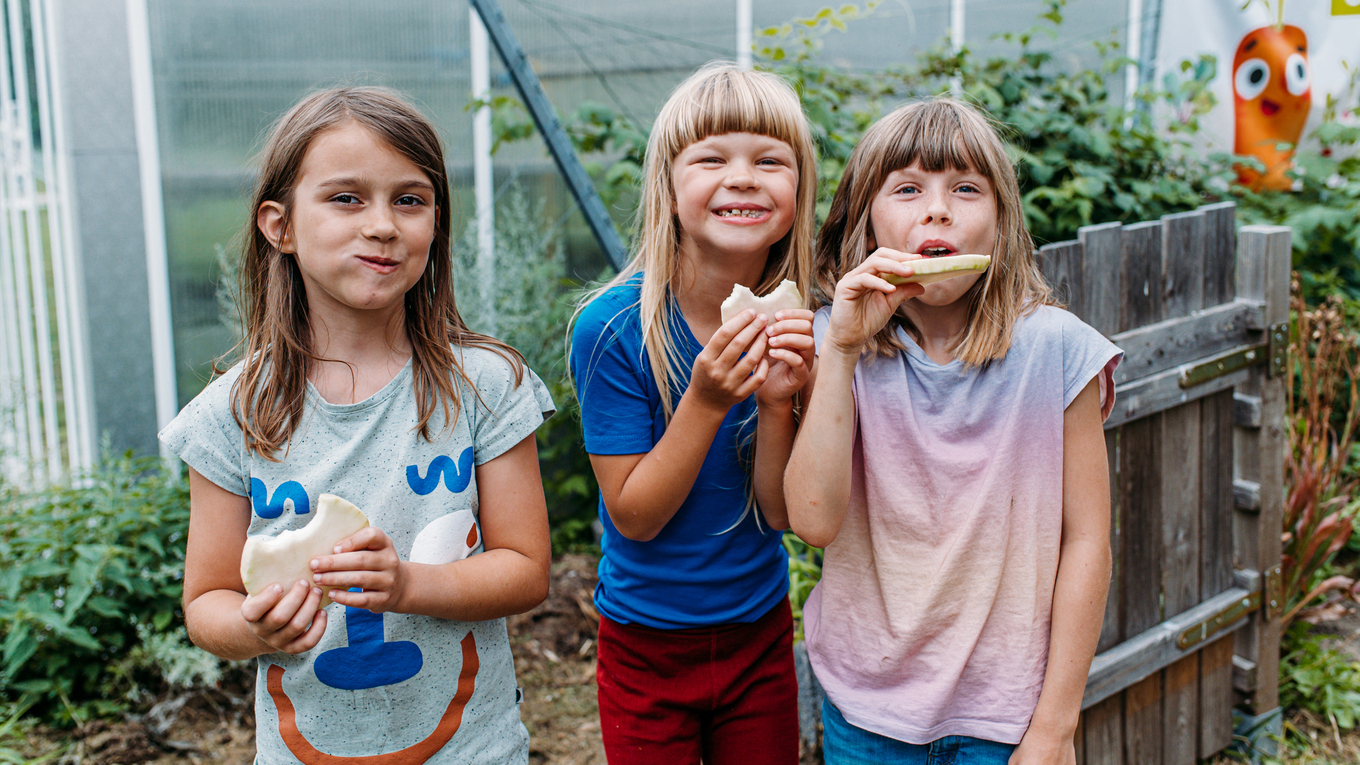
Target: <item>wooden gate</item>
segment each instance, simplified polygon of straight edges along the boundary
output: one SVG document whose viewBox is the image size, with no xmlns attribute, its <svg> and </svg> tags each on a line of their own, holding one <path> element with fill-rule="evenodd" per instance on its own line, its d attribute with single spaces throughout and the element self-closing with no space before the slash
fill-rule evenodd
<svg viewBox="0 0 1360 765">
<path fill-rule="evenodd" d="M 1235 206 L 1225 203 L 1134 225 L 1109 224 L 1082 228 L 1078 240 L 1042 247 L 1042 269 L 1070 310 L 1121 346 L 1127 354 L 1117 373 L 1117 402 L 1106 428 L 1112 494 L 1114 571 L 1102 634 L 1087 686 L 1078 738 L 1078 763 L 1089 765 L 1190 765 L 1232 743 L 1231 707 L 1243 702 L 1258 716 L 1278 707 L 1279 573 L 1286 431 L 1283 386 L 1289 317 L 1290 233 L 1288 228 L 1248 226 L 1235 233 Z"/>
</svg>

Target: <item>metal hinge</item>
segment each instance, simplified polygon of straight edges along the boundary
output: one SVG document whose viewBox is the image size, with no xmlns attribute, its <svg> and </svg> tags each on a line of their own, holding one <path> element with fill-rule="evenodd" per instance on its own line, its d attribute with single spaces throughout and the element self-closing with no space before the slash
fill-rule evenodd
<svg viewBox="0 0 1360 765">
<path fill-rule="evenodd" d="M 1289 322 L 1271 325 L 1268 336 L 1269 359 L 1267 372 L 1269 377 L 1274 377 L 1282 374 L 1286 371 L 1289 342 Z"/>
<path fill-rule="evenodd" d="M 1238 599 L 1218 612 L 1181 631 L 1177 638 L 1177 647 L 1182 650 L 1187 650 L 1207 640 L 1227 627 L 1261 607 L 1261 592 L 1256 590 Z"/>
<path fill-rule="evenodd" d="M 1235 371 L 1260 364 L 1265 363 L 1271 346 L 1267 344 L 1260 344 L 1225 353 L 1202 362 L 1182 367 L 1179 376 L 1179 385 L 1182 389 L 1194 387 Z"/>
<path fill-rule="evenodd" d="M 1266 601 L 1265 615 L 1268 620 L 1277 619 L 1283 615 L 1285 608 L 1285 600 L 1283 594 L 1282 567 L 1278 564 L 1266 570 L 1265 575 L 1265 595 Z"/>
</svg>

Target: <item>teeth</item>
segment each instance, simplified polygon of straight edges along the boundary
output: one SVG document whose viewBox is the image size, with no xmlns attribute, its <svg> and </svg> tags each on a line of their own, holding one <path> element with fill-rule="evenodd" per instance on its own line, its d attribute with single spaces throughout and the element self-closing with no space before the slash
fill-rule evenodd
<svg viewBox="0 0 1360 765">
<path fill-rule="evenodd" d="M 736 217 L 757 218 L 763 215 L 765 211 L 755 210 L 719 210 L 716 214 L 720 217 Z"/>
<path fill-rule="evenodd" d="M 923 250 L 920 254 L 934 257 L 935 256 L 946 256 L 951 252 L 949 249 L 941 247 L 934 247 Z"/>
</svg>

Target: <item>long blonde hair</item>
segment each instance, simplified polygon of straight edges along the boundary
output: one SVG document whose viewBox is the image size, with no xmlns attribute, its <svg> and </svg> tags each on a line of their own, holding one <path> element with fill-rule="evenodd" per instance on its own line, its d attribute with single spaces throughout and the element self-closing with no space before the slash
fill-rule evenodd
<svg viewBox="0 0 1360 765">
<path fill-rule="evenodd" d="M 811 132 L 796 93 L 782 78 L 770 73 L 743 70 L 719 61 L 700 68 L 677 87 L 659 113 L 649 138 L 644 166 L 642 197 L 633 258 L 612 280 L 586 293 L 575 313 L 603 293 L 642 274 L 639 307 L 643 340 L 667 422 L 674 412 L 673 388 L 678 381 L 688 382 L 689 370 L 675 341 L 676 322 L 683 320 L 673 302 L 671 286 L 679 271 L 680 228 L 674 211 L 676 200 L 672 166 L 677 155 L 688 146 L 711 136 L 738 132 L 758 134 L 781 140 L 791 147 L 797 161 L 798 180 L 794 221 L 790 232 L 772 246 L 756 294 L 765 294 L 785 278 L 795 282 L 803 296 L 809 296 L 813 271 L 816 186 L 816 155 Z"/>
<path fill-rule="evenodd" d="M 243 431 L 247 449 L 275 462 L 303 417 L 308 370 L 313 362 L 324 360 L 313 351 L 306 291 L 295 258 L 272 245 L 255 222 L 255 214 L 265 202 L 276 202 L 284 208 L 284 227 L 290 226 L 293 195 L 307 149 L 318 135 L 353 121 L 421 168 L 435 189 L 435 233 L 424 273 L 404 297 L 404 325 L 412 350 L 413 385 L 418 406 L 418 433 L 430 441 L 430 422 L 437 407 L 443 410 L 445 429 L 455 423 L 461 406 L 458 381 L 477 391 L 463 369 L 453 345 L 485 347 L 503 356 L 514 369 L 516 386 L 523 380 L 523 357 L 499 340 L 470 331 L 455 307 L 451 258 L 451 216 L 448 180 L 440 138 L 427 120 L 394 91 L 373 87 L 343 87 L 313 93 L 294 106 L 274 126 L 264 150 L 244 238 L 239 291 L 245 336 L 219 363 L 241 351 L 243 368 L 233 387 L 233 415 Z"/>
<path fill-rule="evenodd" d="M 902 106 L 873 124 L 852 153 L 818 238 L 815 294 L 824 305 L 832 302 L 837 281 L 869 257 L 870 207 L 889 174 L 918 162 L 926 173 L 949 169 L 979 172 L 991 182 L 997 202 L 997 238 L 990 267 L 962 298 L 969 304 L 967 326 L 953 353 L 967 367 L 982 366 L 1007 354 L 1018 319 L 1045 304 L 1056 304 L 1035 260 L 1033 240 L 1025 226 L 1021 198 L 1013 164 L 996 127 L 978 109 L 954 98 L 938 97 Z M 865 346 L 871 355 L 891 355 L 906 348 L 895 332 L 900 325 L 919 342 L 919 329 L 899 311 Z"/>
</svg>

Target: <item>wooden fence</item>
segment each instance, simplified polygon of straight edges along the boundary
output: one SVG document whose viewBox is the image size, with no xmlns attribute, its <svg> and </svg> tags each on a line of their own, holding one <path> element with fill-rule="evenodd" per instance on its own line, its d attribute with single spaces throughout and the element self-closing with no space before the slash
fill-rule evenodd
<svg viewBox="0 0 1360 765">
<path fill-rule="evenodd" d="M 1235 207 L 1229 202 L 1133 225 L 1108 224 L 1082 228 L 1077 241 L 1047 245 L 1040 251 L 1043 270 L 1070 310 L 1125 349 L 1126 356 L 1116 375 L 1118 400 L 1106 427 L 1112 493 L 1114 573 L 1100 642 L 1085 694 L 1076 761 L 1090 765 L 1190 765 L 1232 743 L 1231 707 L 1244 702 L 1257 715 L 1278 707 L 1279 577 L 1286 430 L 1283 385 L 1289 319 L 1290 233 L 1288 228 L 1249 226 L 1235 232 Z"/>
</svg>

